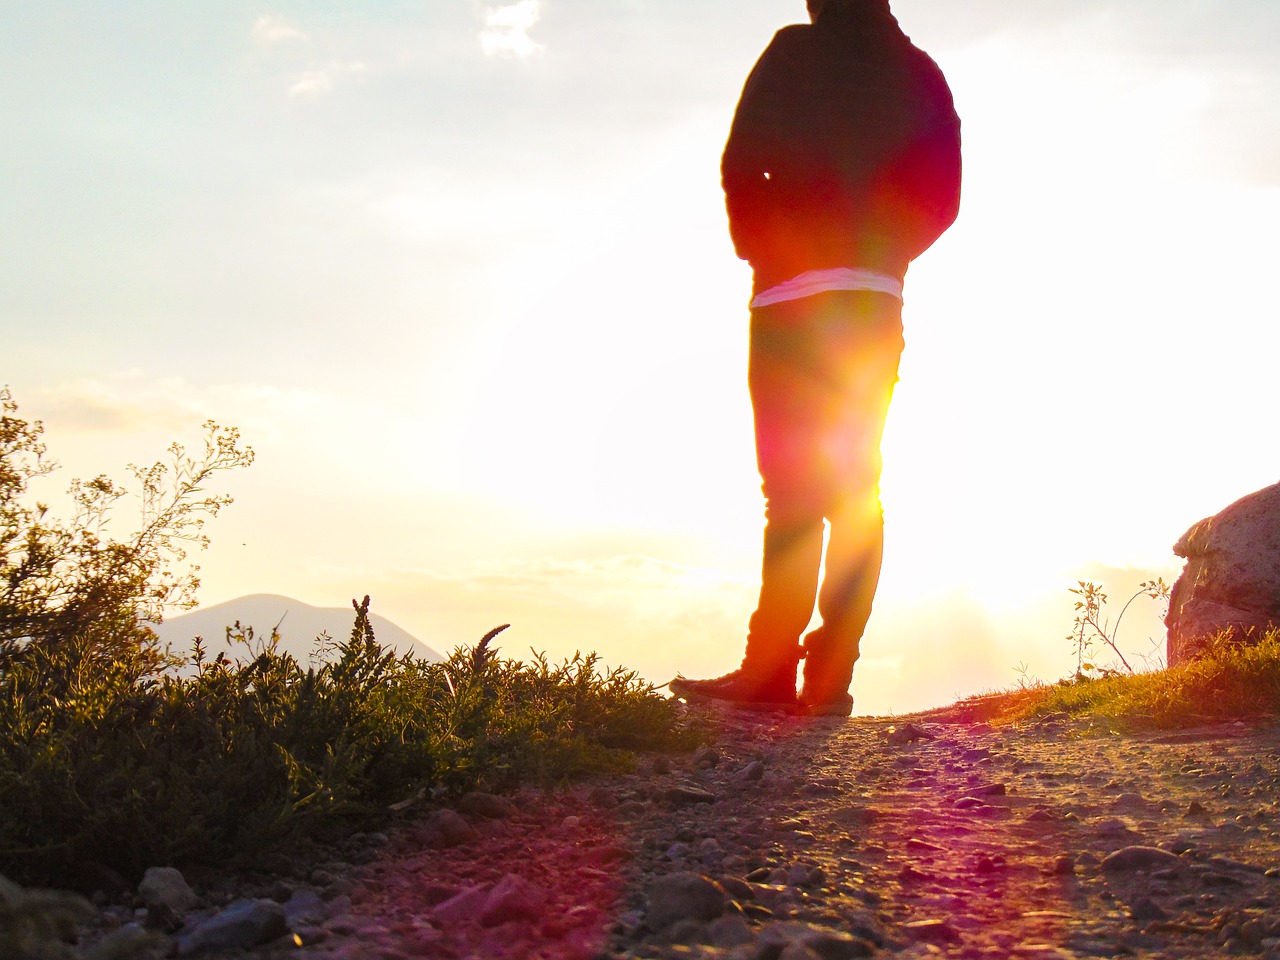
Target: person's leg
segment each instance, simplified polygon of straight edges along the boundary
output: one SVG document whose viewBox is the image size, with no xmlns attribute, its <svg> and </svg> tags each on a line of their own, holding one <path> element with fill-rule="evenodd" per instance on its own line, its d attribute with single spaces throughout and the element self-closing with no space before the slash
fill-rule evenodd
<svg viewBox="0 0 1280 960">
<path fill-rule="evenodd" d="M 753 311 L 749 379 L 754 418 L 757 460 L 765 502 L 761 584 L 757 607 L 749 622 L 746 663 L 791 665 L 793 686 L 800 637 L 812 617 L 822 560 L 826 498 L 823 456 L 828 387 L 821 344 L 822 298 L 811 297 Z"/>
<path fill-rule="evenodd" d="M 849 690 L 860 641 L 869 619 L 879 578 L 883 549 L 883 519 L 879 497 L 881 462 L 880 446 L 902 349 L 901 304 L 880 294 L 848 295 L 848 325 L 833 329 L 824 338 L 832 403 L 823 430 L 831 497 L 826 513 L 830 526 L 823 580 L 817 603 L 823 625 L 805 638 L 806 657 L 800 703 L 809 712 L 849 713 L 852 705 Z"/>
<path fill-rule="evenodd" d="M 750 618 L 745 654 L 740 668 L 727 676 L 702 682 L 678 678 L 669 685 L 676 695 L 751 704 L 794 706 L 801 635 L 813 615 L 823 548 L 825 494 L 822 483 L 821 445 L 827 388 L 819 374 L 823 361 L 814 333 L 815 297 L 752 311 L 748 381 L 753 408 L 758 468 L 766 501 L 761 584 L 757 608 Z"/>
</svg>

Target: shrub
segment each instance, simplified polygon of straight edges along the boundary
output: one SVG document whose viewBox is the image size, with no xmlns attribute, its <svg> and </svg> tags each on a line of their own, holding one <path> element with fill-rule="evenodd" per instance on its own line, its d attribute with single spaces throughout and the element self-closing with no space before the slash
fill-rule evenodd
<svg viewBox="0 0 1280 960">
<path fill-rule="evenodd" d="M 382 816 L 393 803 L 481 786 L 498 789 L 628 766 L 634 748 L 671 749 L 692 743 L 671 703 L 629 671 L 599 671 L 596 655 L 576 655 L 557 667 L 538 654 L 530 664 L 503 659 L 489 645 L 501 628 L 440 664 L 385 651 L 368 622 L 369 598 L 355 604 L 353 633 L 309 670 L 278 648 L 278 635 L 260 638 L 238 624 L 226 631 L 238 655 L 207 659 L 200 638 L 183 661 L 162 649 L 146 623 L 170 604 L 191 602 L 197 570 L 183 566 L 188 548 L 205 544 L 201 525 L 230 499 L 205 495 L 204 485 L 215 471 L 247 465 L 253 453 L 240 448 L 237 432 L 209 425 L 204 459 L 193 459 L 175 445 L 169 463 L 132 473 L 142 482 L 142 521 L 139 532 L 119 542 L 106 536 L 108 511 L 125 492 L 105 477 L 72 487 L 77 519 L 64 527 L 23 502 L 30 480 L 49 472 L 39 424 L 21 421 L 6 390 L 0 431 L 0 729 L 0 871 L 24 883 L 82 885 L 102 866 L 136 877 L 148 866 L 175 863 L 251 864 L 277 849 L 334 827 Z"/>
</svg>

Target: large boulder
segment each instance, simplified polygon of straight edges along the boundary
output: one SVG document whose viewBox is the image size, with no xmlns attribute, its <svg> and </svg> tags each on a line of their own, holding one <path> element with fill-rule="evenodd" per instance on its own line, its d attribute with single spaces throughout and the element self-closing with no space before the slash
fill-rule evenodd
<svg viewBox="0 0 1280 960">
<path fill-rule="evenodd" d="M 1173 588 L 1167 618 L 1167 660 L 1170 667 L 1190 661 L 1202 651 L 1208 639 L 1230 628 L 1236 639 L 1260 636 L 1267 628 L 1280 623 L 1280 483 L 1241 498 L 1217 514 L 1192 526 L 1173 547 L 1175 553 L 1188 561 Z"/>
</svg>

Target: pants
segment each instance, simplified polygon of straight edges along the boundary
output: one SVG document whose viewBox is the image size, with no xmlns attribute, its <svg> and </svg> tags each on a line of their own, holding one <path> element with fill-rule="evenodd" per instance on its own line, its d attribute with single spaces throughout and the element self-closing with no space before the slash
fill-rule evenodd
<svg viewBox="0 0 1280 960">
<path fill-rule="evenodd" d="M 745 662 L 762 671 L 790 669 L 793 683 L 802 634 L 811 618 L 816 600 L 823 625 L 806 638 L 805 694 L 825 698 L 847 692 L 880 575 L 883 541 L 883 518 L 879 495 L 881 439 L 903 349 L 901 301 L 887 294 L 840 290 L 755 309 L 751 318 L 749 385 L 754 414 L 757 460 L 766 502 L 761 589 L 757 608 L 750 620 Z M 830 528 L 820 590 L 818 581 L 823 564 L 824 520 Z"/>
</svg>

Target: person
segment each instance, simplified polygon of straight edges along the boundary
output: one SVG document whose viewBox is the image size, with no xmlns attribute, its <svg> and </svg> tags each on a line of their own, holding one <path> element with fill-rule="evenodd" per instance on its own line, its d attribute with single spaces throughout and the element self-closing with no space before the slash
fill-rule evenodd
<svg viewBox="0 0 1280 960">
<path fill-rule="evenodd" d="M 884 522 L 879 497 L 881 438 L 902 351 L 902 282 L 908 266 L 955 221 L 960 195 L 960 126 L 948 85 L 936 64 L 903 34 L 886 0 L 807 0 L 811 23 L 785 27 L 777 33 L 746 80 L 722 159 L 722 180 L 734 252 L 753 267 L 748 379 L 765 510 L 761 587 L 740 668 L 712 680 L 671 680 L 672 694 L 687 700 L 716 701 L 749 708 L 794 710 L 807 715 L 850 716 L 852 675 L 880 574 Z M 802 640 L 816 601 L 821 623 Z M 797 670 L 803 658 L 803 685 L 797 696 Z"/>
</svg>

